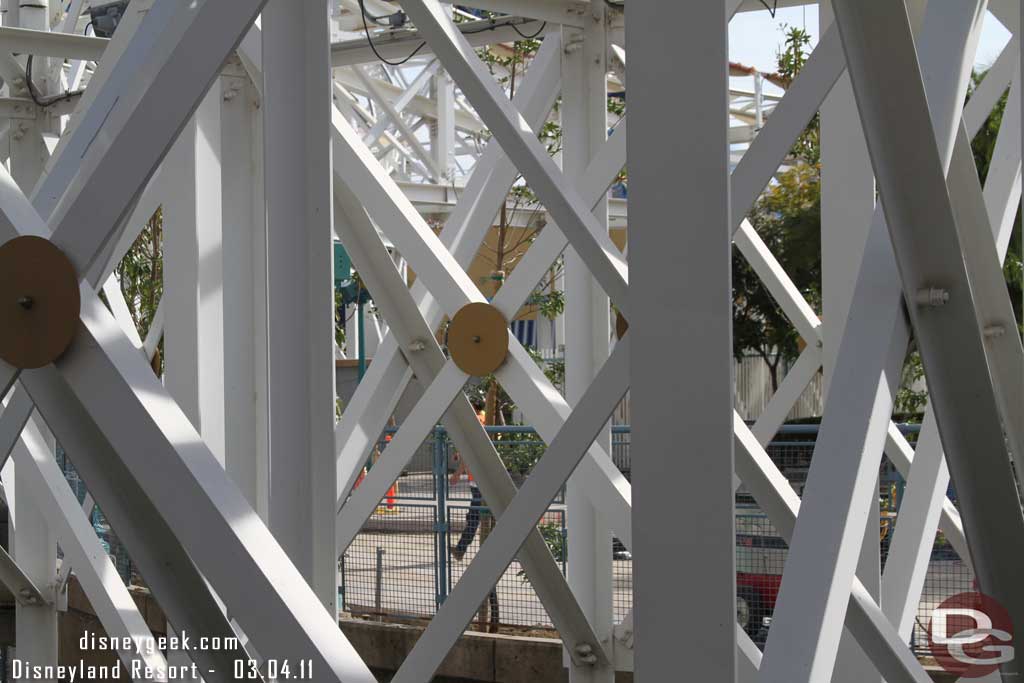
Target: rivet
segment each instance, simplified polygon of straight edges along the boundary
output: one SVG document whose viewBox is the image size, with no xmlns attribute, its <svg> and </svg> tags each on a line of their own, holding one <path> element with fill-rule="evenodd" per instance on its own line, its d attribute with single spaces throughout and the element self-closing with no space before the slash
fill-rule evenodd
<svg viewBox="0 0 1024 683">
<path fill-rule="evenodd" d="M 21 296 L 17 301 L 18 305 L 25 310 L 30 310 L 33 306 L 34 302 L 31 296 Z"/>
</svg>

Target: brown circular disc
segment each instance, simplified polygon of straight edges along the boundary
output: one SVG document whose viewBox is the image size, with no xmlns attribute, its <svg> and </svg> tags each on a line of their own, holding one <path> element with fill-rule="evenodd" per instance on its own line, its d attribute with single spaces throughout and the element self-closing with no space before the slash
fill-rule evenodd
<svg viewBox="0 0 1024 683">
<path fill-rule="evenodd" d="M 628 321 L 624 318 L 620 312 L 616 312 L 616 322 L 615 326 L 616 330 L 616 338 L 621 339 L 624 337 L 629 327 Z"/>
<path fill-rule="evenodd" d="M 508 323 L 500 312 L 492 305 L 481 302 L 466 304 L 453 317 L 448 329 L 447 344 L 451 357 L 459 368 L 471 376 L 482 376 L 492 373 L 501 366 L 507 355 L 509 339 Z"/>
<path fill-rule="evenodd" d="M 78 281 L 73 265 L 59 248 L 47 239 L 33 236 L 22 236 L 9 241 L 0 246 L 0 358 L 17 368 L 32 369 L 44 366 L 54 361 L 67 349 L 77 331 L 80 309 L 80 297 Z"/>
</svg>

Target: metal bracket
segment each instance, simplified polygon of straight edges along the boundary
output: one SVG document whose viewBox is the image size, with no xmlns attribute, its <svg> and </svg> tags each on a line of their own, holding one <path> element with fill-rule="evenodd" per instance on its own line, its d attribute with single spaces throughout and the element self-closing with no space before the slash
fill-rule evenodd
<svg viewBox="0 0 1024 683">
<path fill-rule="evenodd" d="M 0 580 L 10 591 L 19 605 L 26 607 L 37 607 L 52 604 L 53 600 L 48 600 L 40 590 L 24 572 L 7 551 L 0 548 Z"/>
</svg>

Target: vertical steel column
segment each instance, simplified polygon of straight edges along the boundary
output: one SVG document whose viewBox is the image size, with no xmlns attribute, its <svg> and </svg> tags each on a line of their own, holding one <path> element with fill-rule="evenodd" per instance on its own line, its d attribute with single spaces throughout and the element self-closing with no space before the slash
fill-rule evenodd
<svg viewBox="0 0 1024 683">
<path fill-rule="evenodd" d="M 16 605 L 15 630 L 17 638 L 16 654 L 19 660 L 39 665 L 56 665 L 58 653 L 57 614 L 54 602 L 54 586 L 56 578 L 57 541 L 37 503 L 36 497 L 30 494 L 32 480 L 23 463 L 14 466 L 15 491 L 21 491 L 21 496 L 16 494 L 9 528 L 14 530 L 11 546 L 13 557 L 25 574 L 50 602 L 46 604 L 29 606 L 20 604 Z M 14 450 L 14 457 L 22 463 L 30 456 L 23 442 L 19 441 Z M 47 432 L 46 439 L 48 448 L 52 450 L 54 442 Z"/>
<path fill-rule="evenodd" d="M 221 129 L 224 292 L 224 345 L 227 351 L 224 362 L 225 422 L 225 460 L 228 473 L 263 519 L 267 520 L 267 476 L 268 462 L 266 314 L 266 238 L 263 193 L 259 96 L 248 75 L 235 64 L 229 64 L 222 79 Z"/>
<path fill-rule="evenodd" d="M 633 435 L 633 513 L 635 629 L 635 674 L 641 682 L 677 679 L 682 669 L 691 680 L 724 682 L 736 679 L 735 550 L 733 484 L 731 281 L 728 142 L 728 27 L 724 3 L 636 3 L 628 3 L 626 27 L 630 117 L 631 304 Z M 700 587 L 692 591 L 679 590 L 683 585 Z M 679 619 L 680 614 L 696 615 L 694 619 Z"/>
<path fill-rule="evenodd" d="M 562 167 L 568 177 L 581 177 L 607 137 L 607 112 L 605 7 L 604 3 L 592 3 L 583 30 L 562 28 L 563 138 Z M 568 546 L 568 578 L 571 589 L 599 638 L 608 643 L 614 643 L 611 531 L 599 518 L 580 479 L 574 476 L 569 478 L 566 488 L 566 513 L 571 541 Z M 570 246 L 565 253 L 566 302 L 566 399 L 573 407 L 580 401 L 609 354 L 610 324 L 609 299 L 578 254 Z M 613 683 L 615 676 L 614 661 L 601 665 L 578 665 L 567 651 L 564 657 L 573 683 Z M 607 230 L 607 199 L 596 204 L 594 215 Z M 605 427 L 598 438 L 606 452 L 611 453 L 611 428 Z"/>
<path fill-rule="evenodd" d="M 221 79 L 216 79 L 192 118 L 182 131 L 167 158 L 168 181 L 164 212 L 165 265 L 163 305 L 165 317 L 165 385 L 219 461 L 225 463 L 223 285 L 221 159 Z"/>
<path fill-rule="evenodd" d="M 336 608 L 336 557 L 334 535 L 336 484 L 333 431 L 335 406 L 333 331 L 333 262 L 330 121 L 331 105 L 328 9 L 326 0 L 270 0 L 263 12 L 265 194 L 267 210 L 268 340 L 270 403 L 270 528 L 332 616 Z"/>
<path fill-rule="evenodd" d="M 823 350 L 823 383 L 827 406 L 829 383 L 845 328 L 853 292 L 875 209 L 875 188 L 874 177 L 848 74 L 844 71 L 821 107 L 821 227 Z M 869 512 L 856 574 L 876 601 L 880 591 L 879 507 L 876 501 Z M 833 679 L 834 683 L 862 683 L 879 677 L 875 668 L 849 633 L 844 631 Z M 821 34 L 833 23 L 831 1 L 823 0 L 819 5 Z"/>
<path fill-rule="evenodd" d="M 168 177 L 164 213 L 164 290 L 162 302 L 165 318 L 164 348 L 165 354 L 164 384 L 221 465 L 225 464 L 223 293 L 221 158 L 221 85 L 218 77 L 167 155 L 165 166 Z M 172 666 L 187 666 L 191 661 L 183 651 L 170 651 L 167 659 Z"/>
<path fill-rule="evenodd" d="M 437 110 L 437 119 L 432 140 L 432 151 L 437 169 L 444 176 L 437 180 L 441 183 L 451 183 L 455 156 L 455 111 L 454 82 L 445 70 L 438 68 L 433 80 L 433 85 Z"/>
<path fill-rule="evenodd" d="M 56 539 L 29 491 L 32 481 L 20 467 L 14 467 L 14 489 L 23 495 L 16 495 L 12 508 L 14 533 L 11 542 L 12 555 L 28 577 L 52 601 L 52 589 L 56 579 Z M 42 665 L 56 664 L 58 651 L 57 614 L 53 602 L 44 605 L 34 606 L 17 605 L 15 623 L 17 638 L 17 655 L 19 659 Z M 10 125 L 10 164 L 11 174 L 25 194 L 30 192 L 42 173 L 49 154 L 42 137 L 47 117 L 41 113 L 36 120 L 11 120 Z M 48 32 L 48 0 L 9 0 L 5 24 Z M 40 92 L 46 94 L 48 87 L 45 76 L 47 59 L 36 57 L 33 66 L 33 80 Z M 11 83 L 10 96 L 28 96 L 27 84 L 19 90 Z M 44 428 L 45 440 L 52 454 L 55 443 L 49 431 Z M 19 443 L 20 458 L 27 457 L 24 445 Z M 28 56 L 21 55 L 19 61 L 24 67 Z"/>
</svg>

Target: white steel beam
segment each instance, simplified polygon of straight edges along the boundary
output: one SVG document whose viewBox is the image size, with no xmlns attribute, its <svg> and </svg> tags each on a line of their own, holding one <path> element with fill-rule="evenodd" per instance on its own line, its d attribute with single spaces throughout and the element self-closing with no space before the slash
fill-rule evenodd
<svg viewBox="0 0 1024 683">
<path fill-rule="evenodd" d="M 52 456 L 41 432 L 32 424 L 26 428 L 15 466 L 21 470 L 28 487 L 22 493 L 32 495 L 60 543 L 66 565 L 76 567 L 75 573 L 107 635 L 116 638 L 129 638 L 139 645 L 137 650 L 118 649 L 117 653 L 128 672 L 132 671 L 134 662 L 155 672 L 166 671 L 166 661 L 160 651 L 145 647 L 152 634 L 133 599 L 100 542 L 93 527 Z"/>
<path fill-rule="evenodd" d="M 886 618 L 881 609 L 858 579 L 853 577 L 845 625 L 878 670 L 889 683 L 927 683 L 930 678 L 891 623 Z M 736 452 L 736 470 L 783 540 L 791 544 L 801 502 L 788 480 L 773 462 L 739 415 L 734 414 L 734 425 Z"/>
<path fill-rule="evenodd" d="M 88 337 L 61 358 L 60 371 L 50 367 L 32 371 L 31 377 L 21 376 L 24 385 L 50 423 L 61 423 L 58 433 L 63 443 L 89 439 L 94 448 L 82 448 L 78 459 L 107 457 L 102 465 L 82 468 L 95 489 L 115 479 L 100 498 L 105 508 L 118 508 L 117 498 L 135 496 L 132 512 L 119 517 L 118 529 L 138 524 L 147 502 L 153 505 L 146 529 L 148 539 L 136 534 L 132 553 L 137 556 L 158 545 L 162 551 L 153 573 L 170 570 L 175 534 L 156 540 L 161 522 L 173 525 L 177 535 L 188 539 L 188 555 L 204 563 L 204 571 L 232 609 L 243 617 L 261 652 L 277 652 L 291 659 L 312 658 L 312 665 L 332 680 L 373 680 L 369 673 L 264 527 L 251 521 L 252 512 L 178 408 L 168 396 L 89 286 L 82 286 L 86 312 L 80 334 Z M 207 42 L 215 44 L 231 37 L 232 20 L 214 15 L 205 24 Z M 201 579 L 187 592 L 191 597 L 179 601 L 187 611 L 194 603 L 211 604 Z M 182 124 L 172 122 L 174 106 L 161 121 L 172 128 L 148 131 L 158 139 Z M 100 250 L 105 233 L 93 235 L 97 243 L 79 242 L 86 256 Z M 184 566 L 178 566 L 173 590 L 186 583 L 185 578 L 197 575 Z M 42 220 L 37 216 L 18 227 L 20 232 L 39 231 Z M 23 197 L 10 213 L 31 217 L 32 211 Z M 125 462 L 103 447 L 109 437 L 125 455 Z M 129 157 L 123 145 L 138 141 L 120 135 L 113 146 Z M 212 50 L 195 46 L 200 67 Z M 220 632 L 215 622 L 196 627 L 196 632 Z M 213 560 L 224 553 L 233 554 L 231 566 Z M 77 224 L 74 206 L 63 214 L 68 222 Z M 210 2 L 187 8 L 198 11 L 223 4 Z M 263 600 L 251 601 L 252 588 L 261 592 Z M 210 613 L 214 621 L 224 620 L 218 609 Z M 17 234 L 5 229 L 1 238 L 9 239 Z M 103 424 L 104 433 L 96 432 L 96 418 Z M 160 71 L 160 77 L 177 70 L 170 68 Z M 201 69 L 192 62 L 193 78 Z M 166 521 L 156 510 L 168 511 Z"/>
<path fill-rule="evenodd" d="M 813 341 L 808 341 L 808 345 L 801 353 L 796 362 L 790 369 L 752 428 L 758 442 L 765 446 L 772 440 L 813 377 L 816 375 L 822 364 L 822 351 L 818 344 Z"/>
<path fill-rule="evenodd" d="M 104 134 L 96 136 L 80 160 L 79 169 L 49 221 L 54 233 L 52 238 L 80 272 L 86 272 L 130 204 L 138 194 L 205 93 L 219 69 L 267 0 L 241 0 L 228 4 L 206 0 L 183 5 L 175 0 L 155 0 L 135 37 L 147 48 L 146 36 L 139 33 L 157 21 L 160 33 L 138 63 L 131 64 L 135 72 L 121 75 L 136 86 L 110 103 L 101 127 Z M 119 62 L 136 55 L 130 48 Z M 172 58 L 187 53 L 189 60 Z M 119 83 L 112 79 L 107 82 L 112 88 Z"/>
<path fill-rule="evenodd" d="M 401 113 L 437 70 L 436 60 L 432 60 L 420 73 L 416 78 L 394 102 L 389 104 L 396 113 Z M 391 124 L 389 117 L 379 115 L 378 120 L 364 138 L 364 143 L 369 146 L 374 143 Z M 353 70 L 358 76 L 366 74 L 360 69 L 354 66 Z M 382 99 L 389 99 L 385 95 Z M 372 76 L 365 76 L 371 79 Z M 359 80 L 364 81 L 360 76 Z"/>
<path fill-rule="evenodd" d="M 109 39 L 66 33 L 5 26 L 0 28 L 0 43 L 5 51 L 17 54 L 29 54 L 41 56 L 97 61 L 101 59 Z"/>
<path fill-rule="evenodd" d="M 374 221 L 390 227 L 389 234 L 419 278 L 436 295 L 449 316 L 471 301 L 483 301 L 483 295 L 400 191 L 360 141 L 346 121 L 335 112 L 335 169 L 353 192 L 360 197 Z M 570 411 L 569 406 L 516 339 L 511 337 L 509 362 L 495 373 L 499 381 L 522 409 L 526 418 L 537 430 L 542 439 L 552 439 Z M 631 536 L 627 514 L 622 514 L 629 506 L 628 484 L 610 461 L 604 462 L 601 448 L 595 444 L 591 455 L 583 464 L 582 475 L 593 478 L 587 489 L 609 517 L 615 534 L 629 547 Z M 597 242 L 601 236 L 594 235 Z"/>
<path fill-rule="evenodd" d="M 975 89 L 963 109 L 963 118 L 971 139 L 976 136 L 981 127 L 987 119 L 996 103 L 1005 91 L 1013 77 L 1018 66 L 1016 57 L 1019 51 L 1020 40 L 1018 36 L 1014 35 L 997 58 Z"/>
<path fill-rule="evenodd" d="M 436 166 L 442 173 L 442 179 L 446 182 L 452 182 L 457 153 L 456 144 L 455 111 L 455 91 L 454 82 L 446 72 L 439 69 L 433 79 L 433 87 L 438 109 L 438 118 L 431 137 L 432 151 Z"/>
<path fill-rule="evenodd" d="M 391 326 L 392 333 L 403 350 L 411 368 L 426 392 L 368 475 L 346 503 L 340 507 L 337 529 L 337 546 L 340 552 L 348 546 L 425 437 L 443 415 L 449 434 L 473 473 L 488 504 L 496 518 L 500 519 L 516 490 L 490 439 L 479 424 L 467 400 L 459 395 L 468 378 L 449 360 L 446 365 L 444 355 L 418 310 L 415 303 L 369 219 L 356 198 L 343 184 L 338 183 L 335 196 L 341 213 L 337 222 L 339 232 Z M 564 640 L 573 645 L 589 644 L 591 649 L 599 648 L 600 641 L 570 591 L 541 536 L 536 531 L 520 549 L 521 562 Z"/>
<path fill-rule="evenodd" d="M 0 582 L 14 597 L 19 608 L 52 608 L 53 595 L 46 596 L 43 592 L 10 555 L 6 550 L 0 548 Z"/>
<path fill-rule="evenodd" d="M 267 212 L 268 312 L 268 362 L 270 441 L 270 528 L 313 589 L 329 615 L 337 616 L 337 555 L 334 544 L 336 466 L 333 437 L 335 402 L 334 369 L 334 330 L 331 145 L 326 144 L 331 131 L 331 81 L 328 54 L 329 33 L 324 0 L 272 0 L 263 12 L 264 177 Z"/>
<path fill-rule="evenodd" d="M 603 3 L 592 3 L 580 29 L 563 28 L 562 44 L 573 47 L 564 51 L 562 58 L 562 169 L 567 177 L 578 178 L 584 173 L 606 141 L 608 130 L 606 7 Z M 614 643 L 613 570 L 608 544 L 612 534 L 587 496 L 585 479 L 569 476 L 565 491 L 567 533 L 574 541 L 568 545 L 567 569 L 570 586 L 601 641 Z M 566 330 L 565 389 L 567 402 L 576 409 L 609 355 L 610 321 L 609 299 L 577 253 L 571 248 L 565 255 Z M 613 683 L 615 678 L 614 660 L 601 666 L 573 660 L 571 648 L 566 649 L 570 683 Z M 608 222 L 607 194 L 602 192 L 602 198 L 591 208 L 600 226 L 607 230 Z M 607 453 L 611 453 L 611 430 L 607 425 L 597 433 L 597 441 Z"/>
<path fill-rule="evenodd" d="M 981 328 L 993 322 L 978 318 L 979 310 L 974 290 L 997 264 L 993 254 L 982 255 L 982 270 L 963 259 L 964 231 L 971 227 L 958 225 L 957 209 L 947 190 L 942 158 L 934 146 L 926 99 L 906 16 L 898 7 L 855 4 L 836 0 L 837 15 L 866 133 L 881 191 L 905 292 L 931 390 L 931 400 L 962 510 L 973 562 L 981 589 L 1001 602 L 1015 620 L 1024 619 L 1024 589 L 1015 578 L 1024 573 L 1024 556 L 1003 551 L 1024 540 L 1024 520 L 1004 438 L 998 396 L 988 372 L 991 355 Z M 935 307 L 914 298 L 919 291 L 942 287 L 943 305 Z M 896 102 L 908 115 L 892 120 L 883 113 Z M 896 140 L 915 155 L 908 157 L 885 148 Z M 1003 673 L 1017 671 L 1019 666 L 1009 662 Z M 913 176 L 906 176 L 910 159 L 914 161 Z M 972 399 L 966 404 L 956 398 L 966 395 Z M 888 51 L 876 50 L 878 44 L 887 45 Z"/>
<path fill-rule="evenodd" d="M 221 90 L 216 80 L 190 121 L 179 135 L 164 163 L 165 199 L 163 206 L 164 245 L 164 290 L 161 302 L 166 322 L 164 338 L 164 384 L 214 454 L 223 464 L 225 455 L 224 404 L 224 360 L 222 216 L 220 122 Z M 141 349 L 143 345 L 136 332 L 133 341 Z"/>
<path fill-rule="evenodd" d="M 633 463 L 633 482 L 637 490 L 632 519 L 634 535 L 635 675 L 640 682 L 667 680 L 678 675 L 680 663 L 685 662 L 688 676 L 698 680 L 736 681 L 735 570 L 732 359 L 731 298 L 731 236 L 728 151 L 728 22 L 722 2 L 695 4 L 629 3 L 626 22 L 631 126 L 630 173 L 631 223 L 639 227 L 630 239 L 634 316 L 630 319 L 633 431 L 631 448 L 644 455 Z M 679 592 L 680 568 L 685 566 L 686 582 L 702 587 L 697 592 Z M 679 63 L 689 64 L 687 90 L 680 88 Z M 678 622 L 678 614 L 691 611 L 703 618 Z M 675 45 L 674 59 L 665 59 L 664 47 Z M 665 515 L 667 502 L 672 500 L 673 514 Z M 700 556 L 700 563 L 687 562 L 688 556 Z M 689 209 L 680 217 L 679 201 Z M 666 139 L 665 130 L 678 132 Z"/>
<path fill-rule="evenodd" d="M 409 0 L 404 7 L 435 51 L 441 62 L 459 85 L 508 155 L 524 175 L 527 182 L 581 256 L 586 259 L 594 275 L 623 314 L 628 317 L 630 304 L 627 294 L 628 269 L 623 258 L 581 198 L 568 183 L 522 116 L 511 103 L 461 33 L 447 17 L 437 0 Z"/>
<path fill-rule="evenodd" d="M 261 113 L 256 86 L 246 74 L 222 76 L 221 126 L 224 296 L 224 346 L 228 351 L 224 359 L 225 421 L 225 457 L 227 473 L 262 519 L 267 520 L 268 502 L 268 424 L 267 337 L 265 208 L 263 196 Z"/>
<path fill-rule="evenodd" d="M 1021 98 L 1014 95 L 1021 93 L 1021 81 L 1019 71 L 1013 82 L 989 168 L 984 190 L 984 199 L 989 222 L 993 232 L 1000 261 L 1004 260 L 1011 237 L 1021 192 Z"/>
<path fill-rule="evenodd" d="M 845 578 L 852 570 L 850 560 L 853 544 L 850 537 L 839 538 L 850 530 L 850 520 L 857 519 L 862 507 L 868 503 L 867 492 L 874 482 L 873 451 L 886 432 L 875 427 L 881 419 L 886 419 L 891 408 L 893 377 L 888 384 L 869 381 L 868 363 L 878 363 L 875 367 L 891 366 L 902 358 L 900 320 L 886 317 L 893 310 L 899 286 L 892 257 L 885 240 L 877 234 L 885 223 L 876 218 L 852 308 L 880 306 L 878 311 L 868 319 L 856 343 L 847 335 L 836 372 L 848 375 L 843 381 L 843 415 L 828 419 L 837 408 L 831 404 L 822 428 L 807 490 L 814 496 L 814 514 L 801 516 L 808 531 L 800 532 L 800 521 L 784 577 L 782 593 L 767 651 L 764 666 L 772 674 L 767 680 L 802 680 L 830 672 L 839 630 L 836 615 L 841 614 L 845 604 L 837 598 L 849 583 Z M 941 103 L 935 115 L 942 123 L 944 140 L 951 140 L 952 129 L 940 111 L 948 111 L 947 103 L 959 101 L 953 95 L 963 82 L 955 76 L 942 83 L 946 90 L 934 90 L 934 102 Z M 894 49 L 908 52 L 916 70 L 916 59 L 905 9 L 898 7 L 897 17 L 905 42 Z M 836 456 L 845 448 L 863 453 L 865 464 L 852 472 L 849 455 Z M 829 571 L 813 570 L 807 562 L 821 564 L 822 550 L 828 546 Z M 879 334 L 888 339 L 891 333 L 895 337 L 888 351 L 879 343 L 874 351 L 868 347 Z M 872 133 L 881 121 L 865 119 L 870 150 Z M 861 96 L 858 101 L 863 117 L 867 108 L 881 103 L 868 105 Z M 836 1 L 837 16 L 850 7 Z M 844 510 L 842 523 L 836 514 L 825 511 Z M 843 532 L 830 525 L 834 522 L 845 524 Z M 817 621 L 822 609 L 828 614 L 823 621 Z M 935 140 L 932 136 L 926 146 L 934 150 Z M 854 74 L 854 86 L 859 95 L 857 78 Z M 931 33 L 925 32 L 924 42 L 931 38 Z M 866 440 L 862 431 L 866 424 L 868 433 Z M 922 126 L 920 116 L 913 125 Z M 889 373 L 898 372 L 898 367 L 888 369 Z M 804 509 L 812 509 L 809 499 Z M 887 355 L 890 361 L 879 363 Z M 853 312 L 854 319 L 863 314 Z M 827 459 L 819 464 L 823 453 Z M 874 169 L 879 172 L 878 158 Z M 928 113 L 924 112 L 926 128 Z"/>
<path fill-rule="evenodd" d="M 406 659 L 393 680 L 397 683 L 416 683 L 432 676 L 471 619 L 480 603 L 508 565 L 527 536 L 535 532 L 536 526 L 559 489 L 582 458 L 628 388 L 630 360 L 628 341 L 622 340 L 548 448 L 496 526 Z M 597 655 L 576 646 L 574 653 L 594 661 Z M 734 629 L 730 616 L 730 632 Z"/>
<path fill-rule="evenodd" d="M 406 104 L 401 110 L 435 121 L 439 117 L 436 100 L 414 93 Z M 341 85 L 350 91 L 362 94 L 368 95 L 365 86 L 350 68 L 335 68 L 334 72 L 336 85 Z M 485 129 L 483 123 L 475 116 L 456 108 L 455 113 L 456 129 L 472 134 L 481 134 Z M 382 81 L 378 81 L 376 85 L 383 96 L 393 102 L 396 107 L 400 100 L 407 96 L 408 91 L 393 84 Z"/>
<path fill-rule="evenodd" d="M 130 75 L 142 60 L 142 56 L 152 49 L 152 45 L 161 28 L 156 21 L 143 26 L 142 21 L 149 12 L 154 0 L 135 0 L 129 7 L 105 51 L 105 55 L 91 76 L 89 86 L 83 94 L 75 111 L 69 119 L 43 176 L 36 185 L 30 197 L 35 207 L 45 218 L 51 214 L 78 170 L 82 156 L 89 148 L 113 105 L 125 91 L 133 86 Z M 126 54 L 130 55 L 127 61 L 120 60 Z"/>
<path fill-rule="evenodd" d="M 18 639 L 18 657 L 45 665 L 56 664 L 58 655 L 58 628 L 56 607 L 52 586 L 56 570 L 57 552 L 56 538 L 41 509 L 40 500 L 29 492 L 28 473 L 15 464 L 13 482 L 17 494 L 11 509 L 15 528 L 8 541 L 11 554 L 26 577 L 48 594 L 45 601 L 33 604 L 23 601 L 16 605 L 15 628 Z M 49 155 L 49 151 L 43 139 L 43 133 L 51 131 L 49 122 L 38 119 L 33 121 L 11 121 L 10 167 L 13 178 L 23 191 L 30 189 L 38 180 Z M 44 32 L 48 30 L 48 1 L 19 5 L 19 26 Z M 45 95 L 54 86 L 45 77 L 48 61 L 43 58 L 35 58 L 36 87 Z M 47 437 L 46 449 L 51 453 L 55 447 L 52 437 Z M 27 57 L 19 55 L 18 62 L 25 66 Z M 23 448 L 19 443 L 13 450 L 16 455 Z"/>
<path fill-rule="evenodd" d="M 336 429 L 336 445 L 339 468 L 338 494 L 343 501 L 365 459 L 412 375 L 401 355 L 393 336 L 388 336 L 375 356 L 375 360 L 346 409 Z M 439 237 L 461 267 L 468 268 L 509 189 L 517 176 L 517 171 L 493 140 L 477 163 L 461 200 L 449 217 Z M 513 101 L 522 108 L 531 124 L 538 129 L 553 104 L 558 91 L 560 73 L 558 57 L 561 43 L 557 35 L 544 41 Z M 443 309 L 418 279 L 411 291 L 429 325 L 434 329 L 442 321 Z"/>
<path fill-rule="evenodd" d="M 852 296 L 875 208 L 875 186 L 871 163 L 864 139 L 848 74 L 844 72 L 821 105 L 820 124 L 821 277 L 822 315 L 829 322 L 822 326 L 822 385 L 826 411 L 832 372 L 844 333 Z M 864 526 L 864 541 L 861 545 L 856 574 L 871 596 L 878 601 L 881 579 L 881 544 L 876 542 L 880 521 L 879 503 L 876 499 L 871 505 Z M 845 631 L 840 644 L 832 683 L 864 683 L 879 676 L 850 633 Z M 829 27 L 842 61 L 841 41 L 834 26 L 830 0 L 822 0 L 819 4 L 819 18 L 823 31 Z"/>
<path fill-rule="evenodd" d="M 430 178 L 436 182 L 440 182 L 444 174 L 440 169 L 436 161 L 425 148 L 414 132 L 388 100 L 377 88 L 376 80 L 366 74 L 363 67 L 355 66 L 354 69 L 357 76 L 362 82 L 373 100 L 384 111 L 378 121 L 384 117 L 397 128 L 402 138 L 412 150 L 416 156 L 430 171 Z"/>
<path fill-rule="evenodd" d="M 745 218 L 756 200 L 791 150 L 793 142 L 804 129 L 844 71 L 845 66 L 840 38 L 835 27 L 826 30 L 808 60 L 745 153 L 731 176 L 732 222 L 737 225 Z"/>
<path fill-rule="evenodd" d="M 61 358 L 59 371 L 51 367 L 25 372 L 21 380 L 63 444 L 79 435 L 76 464 L 117 529 L 134 525 L 110 511 L 120 505 L 114 498 L 132 499 L 135 518 L 143 516 L 146 500 L 153 506 L 144 528 L 153 535 L 164 525 L 175 530 L 164 542 L 169 546 L 181 541 L 261 654 L 293 660 L 312 659 L 313 668 L 332 681 L 374 681 L 335 623 L 226 474 L 141 357 L 125 339 L 99 299 L 83 287 L 83 340 Z M 154 549 L 155 541 L 121 535 L 151 582 L 142 556 Z M 206 589 L 192 586 L 178 604 L 161 602 L 167 610 L 193 608 Z M 188 627 L 195 632 L 220 633 L 221 628 L 209 623 Z M 192 654 L 227 658 L 226 671 L 231 671 L 232 652 Z M 178 586 L 190 572 L 177 568 L 175 580 Z M 159 546 L 166 562 L 169 547 Z"/>
</svg>

